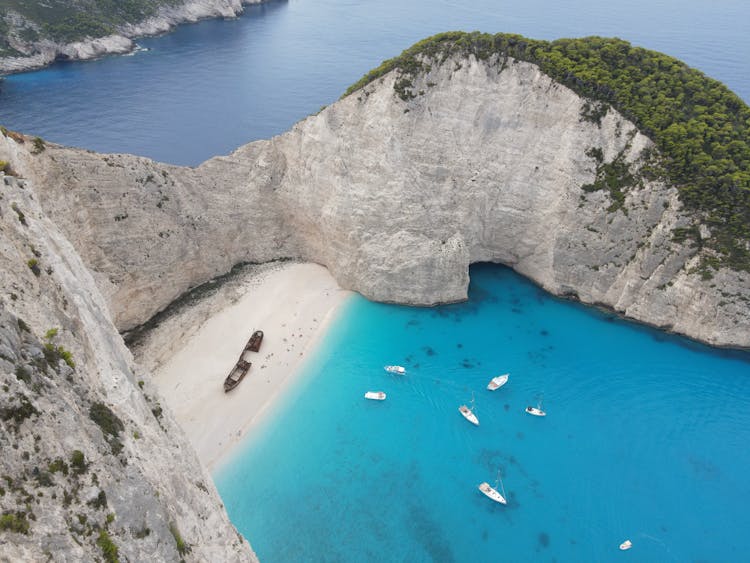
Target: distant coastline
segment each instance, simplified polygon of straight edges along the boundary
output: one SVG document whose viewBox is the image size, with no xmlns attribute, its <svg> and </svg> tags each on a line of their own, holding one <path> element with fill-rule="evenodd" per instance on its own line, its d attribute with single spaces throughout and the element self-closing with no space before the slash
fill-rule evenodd
<svg viewBox="0 0 750 563">
<path fill-rule="evenodd" d="M 0 76 L 41 69 L 59 61 L 76 61 L 91 60 L 114 54 L 126 54 L 136 51 L 138 46 L 134 39 L 141 37 L 155 36 L 170 32 L 179 25 L 215 18 L 233 18 L 243 14 L 244 6 L 265 3 L 270 0 L 186 0 L 178 6 L 165 5 L 159 8 L 156 14 L 140 21 L 128 22 L 114 27 L 114 32 L 98 36 L 88 36 L 72 41 L 62 41 L 43 35 L 32 41 L 25 41 L 11 37 L 13 30 L 8 30 L 8 37 L 0 37 L 0 39 L 11 45 L 18 55 L 0 56 Z M 30 24 L 40 29 L 35 21 Z"/>
</svg>

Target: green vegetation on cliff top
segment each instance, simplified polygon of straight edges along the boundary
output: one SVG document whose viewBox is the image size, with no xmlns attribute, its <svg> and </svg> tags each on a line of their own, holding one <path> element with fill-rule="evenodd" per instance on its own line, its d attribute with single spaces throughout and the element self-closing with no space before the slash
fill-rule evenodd
<svg viewBox="0 0 750 563">
<path fill-rule="evenodd" d="M 0 56 L 13 54 L 8 42 L 9 25 L 6 16 L 11 12 L 21 15 L 26 21 L 32 24 L 20 30 L 16 30 L 25 40 L 32 41 L 43 38 L 48 38 L 63 42 L 71 42 L 89 37 L 100 37 L 113 33 L 117 26 L 129 23 L 138 23 L 155 14 L 160 6 L 182 4 L 183 0 L 0 0 Z"/>
<path fill-rule="evenodd" d="M 517 35 L 450 32 L 431 37 L 417 43 L 399 56 L 384 62 L 347 90 L 346 96 L 396 68 L 402 73 L 393 88 L 404 100 L 415 96 L 408 87 L 419 73 L 429 71 L 430 62 L 441 62 L 449 57 L 473 55 L 482 61 L 498 54 L 501 63 L 508 57 L 536 64 L 546 74 L 584 97 L 615 108 L 655 142 L 663 158 L 664 171 L 671 182 L 678 188 L 681 200 L 711 232 L 710 239 L 702 240 L 698 228 L 691 229 L 690 234 L 696 244 L 704 249 L 704 265 L 750 271 L 750 109 L 740 98 L 719 82 L 667 55 L 633 46 L 624 40 L 595 37 L 549 41 L 533 40 Z"/>
</svg>

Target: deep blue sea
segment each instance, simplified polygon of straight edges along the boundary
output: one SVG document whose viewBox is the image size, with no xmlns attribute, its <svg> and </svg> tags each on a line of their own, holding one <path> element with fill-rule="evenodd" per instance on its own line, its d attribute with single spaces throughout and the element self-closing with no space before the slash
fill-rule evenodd
<svg viewBox="0 0 750 563">
<path fill-rule="evenodd" d="M 231 519 L 265 562 L 342 561 L 602 562 L 607 561 L 670 562 L 743 561 L 750 546 L 750 477 L 750 355 L 716 351 L 555 298 L 501 265 L 472 266 L 469 302 L 435 308 L 415 308 L 373 303 L 358 296 L 350 300 L 291 395 L 215 476 Z M 496 505 L 476 490 L 480 481 L 494 482 L 500 469 L 509 505 Z M 474 428 L 459 414 L 458 407 L 473 397 L 480 425 Z M 509 383 L 493 393 L 484 389 L 490 378 L 509 371 Z M 523 411 L 541 400 L 548 417 L 536 418 Z M 409 370 L 402 378 L 383 371 L 386 364 L 401 364 Z M 366 401 L 362 395 L 369 390 L 385 391 L 385 402 Z M 631 551 L 623 554 L 617 547 L 627 538 L 634 543 Z"/>
<path fill-rule="evenodd" d="M 138 41 L 147 51 L 128 57 L 110 57 L 96 62 L 59 64 L 41 72 L 12 76 L 0 83 L 0 124 L 58 142 L 105 152 L 129 152 L 172 163 L 194 165 L 210 157 L 226 153 L 251 140 L 271 137 L 288 129 L 293 123 L 334 101 L 367 71 L 426 36 L 449 30 L 513 32 L 540 39 L 593 35 L 618 36 L 640 46 L 668 53 L 722 81 L 746 101 L 750 101 L 750 3 L 745 0 L 634 0 L 611 2 L 596 0 L 369 0 L 289 0 L 247 8 L 245 16 L 233 21 L 210 21 L 182 27 L 170 35 Z"/>
<path fill-rule="evenodd" d="M 424 310 L 375 303 L 356 297 L 347 303 L 293 390 L 215 478 L 233 521 L 265 562 L 344 561 L 605 562 L 744 561 L 750 548 L 750 360 L 747 354 L 719 352 L 552 297 L 502 266 L 479 265 L 472 268 L 469 302 Z M 250 141 L 281 133 L 298 120 L 333 101 L 365 72 L 429 34 L 452 29 L 514 32 L 541 39 L 591 35 L 615 36 L 674 56 L 726 83 L 746 101 L 750 100 L 750 4 L 744 0 L 633 0 L 613 3 L 590 0 L 462 1 L 294 0 L 250 7 L 242 18 L 183 26 L 170 35 L 138 41 L 147 51 L 84 63 L 59 64 L 43 71 L 12 76 L 0 81 L 0 124 L 55 141 L 101 151 L 130 152 L 189 166 Z M 493 481 L 500 470 L 510 505 L 494 505 L 475 488 L 481 481 Z M 456 410 L 474 394 L 481 425 L 470 426 Z M 493 394 L 484 389 L 491 376 L 510 372 L 510 383 Z M 541 401 L 548 415 L 544 420 L 524 414 L 524 407 Z M 377 404 L 362 398 L 365 390 L 385 390 L 388 400 Z M 396 363 L 409 368 L 404 378 L 385 373 L 382 365 Z M 623 554 L 616 547 L 629 537 L 633 550 Z"/>
</svg>

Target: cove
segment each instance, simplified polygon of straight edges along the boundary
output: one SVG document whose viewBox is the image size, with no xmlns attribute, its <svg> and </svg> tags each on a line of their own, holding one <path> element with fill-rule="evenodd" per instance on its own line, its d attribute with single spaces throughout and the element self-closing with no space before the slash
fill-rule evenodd
<svg viewBox="0 0 750 563">
<path fill-rule="evenodd" d="M 637 561 L 734 560 L 747 550 L 748 444 L 748 356 L 712 350 L 551 297 L 506 269 L 480 265 L 472 269 L 471 299 L 468 303 L 431 309 L 411 309 L 353 299 L 287 402 L 215 478 L 233 520 L 264 561 L 361 560 L 449 561 L 467 557 L 479 561 L 516 560 L 601 561 L 617 558 L 617 544 L 629 537 Z M 380 2 L 307 2 L 302 0 L 251 7 L 243 18 L 185 26 L 170 35 L 140 41 L 148 51 L 86 63 L 59 64 L 45 71 L 9 77 L 0 84 L 0 123 L 54 141 L 105 151 L 130 152 L 190 166 L 254 139 L 271 137 L 336 98 L 366 71 L 425 36 L 451 28 L 511 31 L 541 38 L 598 34 L 617 36 L 676 56 L 725 82 L 748 101 L 748 4 L 732 0 L 715 7 L 699 2 L 633 2 L 610 5 L 583 0 L 560 2 L 540 0 L 501 6 L 493 2 Z M 492 480 L 500 468 L 511 504 L 495 507 L 475 489 L 479 481 Z M 481 427 L 471 428 L 456 411 L 475 393 Z M 510 384 L 492 395 L 483 389 L 490 376 L 510 371 Z M 543 420 L 531 418 L 522 409 L 542 398 L 549 416 Z M 383 364 L 405 364 L 409 374 L 399 380 L 383 372 Z M 363 393 L 373 388 L 389 393 L 384 403 L 364 402 Z"/>
<path fill-rule="evenodd" d="M 233 523 L 249 539 L 262 561 L 455 561 L 470 555 L 475 561 L 606 561 L 619 556 L 618 544 L 630 538 L 637 561 L 734 560 L 748 548 L 746 501 L 750 494 L 746 471 L 750 464 L 750 354 L 716 350 L 553 297 L 505 267 L 485 264 L 472 266 L 469 302 L 425 309 L 374 303 L 355 296 L 346 306 L 299 381 L 273 415 L 214 476 Z M 510 504 L 496 506 L 476 489 L 481 481 L 493 482 L 500 469 Z M 480 427 L 470 426 L 457 410 L 474 394 Z M 493 393 L 484 389 L 491 376 L 510 372 L 509 384 Z M 526 415 L 524 408 L 541 400 L 549 416 L 542 419 Z M 366 401 L 362 394 L 371 389 L 388 393 L 385 402 Z M 385 364 L 403 364 L 408 372 L 401 378 L 382 370 Z"/>
</svg>

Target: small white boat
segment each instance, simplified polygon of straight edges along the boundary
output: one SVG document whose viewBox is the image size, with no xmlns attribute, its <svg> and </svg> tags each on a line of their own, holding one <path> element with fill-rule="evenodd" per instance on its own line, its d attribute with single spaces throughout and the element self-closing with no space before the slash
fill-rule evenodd
<svg viewBox="0 0 750 563">
<path fill-rule="evenodd" d="M 499 472 L 498 473 L 498 477 L 495 484 L 495 487 L 490 486 L 489 483 L 485 482 L 481 483 L 478 487 L 480 491 L 492 500 L 501 504 L 506 505 L 507 501 L 504 495 L 505 492 L 502 483 Z M 499 482 L 503 491 L 503 495 L 497 490 L 498 482 Z"/>
<path fill-rule="evenodd" d="M 480 425 L 477 416 L 473 413 L 474 407 L 474 399 L 472 395 L 471 407 L 465 406 L 467 405 L 462 405 L 459 407 L 459 411 L 468 421 L 477 426 Z"/>
<path fill-rule="evenodd" d="M 477 426 L 479 425 L 478 419 L 471 409 L 465 405 L 459 407 L 460 412 L 468 421 Z"/>
<path fill-rule="evenodd" d="M 494 501 L 504 505 L 508 503 L 504 496 L 494 488 L 486 482 L 482 482 L 478 487 L 481 492 Z"/>
<path fill-rule="evenodd" d="M 386 396 L 385 392 L 379 391 L 369 391 L 365 393 L 364 397 L 367 399 L 374 400 L 378 400 L 380 401 L 385 400 Z"/>
<path fill-rule="evenodd" d="M 495 391 L 507 383 L 510 374 L 504 374 L 499 376 L 492 378 L 486 388 L 491 391 Z"/>
<path fill-rule="evenodd" d="M 625 540 L 624 542 L 620 544 L 619 549 L 624 551 L 630 549 L 632 546 L 632 542 L 629 540 Z"/>
<path fill-rule="evenodd" d="M 530 406 L 526 406 L 525 412 L 534 416 L 542 417 L 546 417 L 546 412 L 542 408 L 542 403 L 543 397 L 537 397 L 539 400 L 536 407 Z"/>
<path fill-rule="evenodd" d="M 404 367 L 396 365 L 388 365 L 384 366 L 385 371 L 396 374 L 400 375 L 404 375 L 406 373 L 406 369 Z"/>
</svg>

